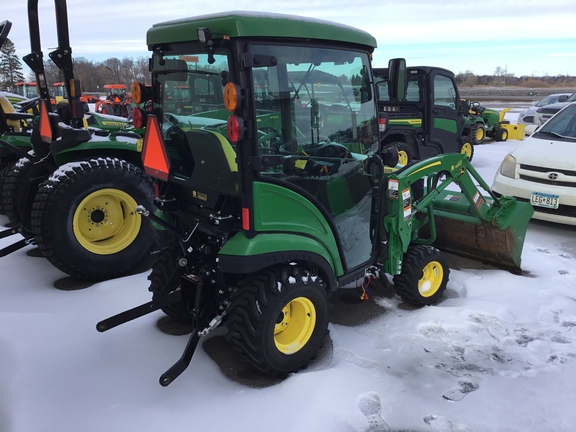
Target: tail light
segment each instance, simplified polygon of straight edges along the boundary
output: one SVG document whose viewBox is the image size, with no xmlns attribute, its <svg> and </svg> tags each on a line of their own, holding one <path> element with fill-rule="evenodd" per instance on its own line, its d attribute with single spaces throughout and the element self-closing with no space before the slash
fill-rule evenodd
<svg viewBox="0 0 576 432">
<path fill-rule="evenodd" d="M 137 107 L 133 109 L 132 114 L 132 120 L 133 126 L 137 129 L 142 129 L 145 125 L 147 117 L 147 116 L 146 112 L 142 109 Z"/>
<path fill-rule="evenodd" d="M 378 124 L 379 122 L 379 131 L 380 133 L 384 133 L 386 129 L 388 117 L 386 113 L 382 112 L 380 112 L 379 115 Z"/>
<path fill-rule="evenodd" d="M 241 139 L 243 138 L 244 132 L 244 123 L 243 119 L 235 115 L 231 115 L 228 119 L 227 124 L 227 132 L 229 141 L 235 144 Z"/>
<path fill-rule="evenodd" d="M 251 226 L 250 221 L 250 210 L 247 208 L 242 207 L 242 229 L 246 231 L 249 231 Z"/>
</svg>

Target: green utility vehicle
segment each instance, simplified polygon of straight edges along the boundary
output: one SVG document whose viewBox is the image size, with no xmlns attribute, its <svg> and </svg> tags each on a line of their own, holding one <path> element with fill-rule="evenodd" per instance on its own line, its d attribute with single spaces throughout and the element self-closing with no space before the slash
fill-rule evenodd
<svg viewBox="0 0 576 432">
<path fill-rule="evenodd" d="M 455 152 L 466 154 L 472 160 L 474 149 L 470 132 L 470 125 L 465 122 L 467 111 L 460 98 L 454 75 L 451 71 L 439 67 L 419 66 L 417 67 L 408 67 L 404 75 L 406 90 L 402 99 L 388 90 L 399 85 L 394 81 L 399 78 L 390 74 L 388 68 L 375 68 L 376 86 L 378 90 L 378 108 L 388 114 L 388 122 L 385 134 L 382 138 L 384 147 L 392 146 L 398 149 L 400 156 L 400 163 L 404 165 L 414 159 L 420 160 L 446 153 Z"/>
<path fill-rule="evenodd" d="M 145 202 L 153 206 L 153 181 L 143 172 L 141 156 L 142 138 L 138 133 L 121 131 L 113 132 L 86 128 L 79 81 L 74 78 L 72 56 L 69 39 L 66 0 L 55 0 L 58 46 L 49 56 L 63 72 L 69 103 L 56 105 L 57 112 L 53 112 L 50 92 L 45 76 L 39 29 L 38 0 L 28 0 L 31 52 L 22 58 L 35 74 L 39 95 L 39 119 L 34 125 L 30 138 L 31 150 L 8 140 L 10 133 L 1 137 L 0 144 L 20 157 L 4 176 L 3 207 L 13 226 L 0 233 L 0 237 L 22 235 L 22 239 L 0 250 L 1 257 L 29 244 L 36 244 L 44 256 L 59 269 L 77 278 L 98 280 L 121 276 L 132 271 L 149 257 L 154 245 L 150 224 L 134 211 L 136 204 Z"/>
<path fill-rule="evenodd" d="M 97 323 L 102 332 L 159 309 L 194 328 L 181 359 L 160 378 L 161 385 L 168 385 L 188 366 L 201 336 L 222 325 L 227 329 L 227 339 L 246 362 L 265 375 L 282 376 L 305 366 L 319 349 L 326 334 L 330 316 L 329 296 L 334 290 L 354 282 L 393 275 L 396 292 L 408 303 L 427 306 L 439 300 L 448 283 L 449 270 L 445 256 L 432 244 L 518 271 L 525 233 L 533 208 L 510 197 L 483 197 L 474 181 L 489 194 L 489 188 L 461 153 L 444 154 L 408 165 L 387 176 L 384 166 L 397 166 L 398 154 L 392 149 L 382 149 L 380 135 L 385 129 L 386 112 L 379 115 L 370 56 L 377 44 L 372 36 L 360 30 L 325 21 L 281 15 L 235 12 L 195 17 L 154 25 L 147 34 L 153 83 L 142 156 L 145 171 L 157 180 L 156 212 L 144 204 L 136 210 L 153 222 L 161 251 L 149 277 L 152 301 Z M 178 116 L 165 89 L 187 83 L 201 72 L 219 74 L 223 103 L 203 111 Z M 406 62 L 394 58 L 389 67 L 402 80 Z M 136 83 L 132 92 L 138 100 L 146 88 Z M 392 92 L 401 100 L 406 86 L 399 85 Z M 448 185 L 459 185 L 461 192 L 448 190 Z"/>
</svg>

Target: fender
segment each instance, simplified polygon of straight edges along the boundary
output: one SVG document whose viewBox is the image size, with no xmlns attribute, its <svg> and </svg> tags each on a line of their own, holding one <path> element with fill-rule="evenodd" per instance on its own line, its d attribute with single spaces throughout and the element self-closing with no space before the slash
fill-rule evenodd
<svg viewBox="0 0 576 432">
<path fill-rule="evenodd" d="M 313 238 L 289 233 L 262 233 L 248 239 L 241 231 L 235 235 L 223 246 L 218 255 L 220 270 L 225 273 L 246 274 L 255 272 L 281 262 L 300 261 L 310 262 L 320 268 L 323 278 L 332 291 L 337 287 L 335 277 L 343 274 L 342 265 L 334 262 L 329 252 L 323 245 Z"/>
</svg>

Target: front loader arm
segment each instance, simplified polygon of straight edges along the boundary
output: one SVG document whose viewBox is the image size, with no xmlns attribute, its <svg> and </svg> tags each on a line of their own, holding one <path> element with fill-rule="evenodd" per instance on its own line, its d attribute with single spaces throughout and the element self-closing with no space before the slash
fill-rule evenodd
<svg viewBox="0 0 576 432">
<path fill-rule="evenodd" d="M 465 155 L 453 153 L 438 156 L 406 167 L 389 176 L 386 194 L 388 212 L 384 217 L 384 227 L 388 234 L 388 260 L 386 273 L 397 274 L 401 268 L 401 257 L 411 243 L 431 244 L 448 251 L 514 270 L 519 270 L 521 252 L 528 222 L 533 213 L 532 207 L 526 203 L 518 202 L 512 197 L 495 197 L 483 179 L 472 166 Z M 461 192 L 448 190 L 449 185 L 456 183 Z M 483 196 L 479 188 L 483 189 L 489 196 Z"/>
</svg>

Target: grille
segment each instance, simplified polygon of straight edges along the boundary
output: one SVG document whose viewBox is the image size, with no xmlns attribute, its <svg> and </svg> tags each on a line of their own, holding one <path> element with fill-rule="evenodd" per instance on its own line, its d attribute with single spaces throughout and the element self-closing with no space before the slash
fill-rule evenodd
<svg viewBox="0 0 576 432">
<path fill-rule="evenodd" d="M 523 175 L 521 173 L 520 178 L 520 179 L 536 183 L 557 186 L 571 187 L 576 188 L 576 182 L 557 181 L 548 179 L 546 178 L 541 178 Z"/>
<path fill-rule="evenodd" d="M 569 170 L 553 168 L 543 167 L 524 164 L 520 164 L 520 168 L 526 170 L 540 172 L 548 173 L 549 172 L 556 172 L 571 176 L 576 176 L 576 171 L 574 170 Z"/>
</svg>

